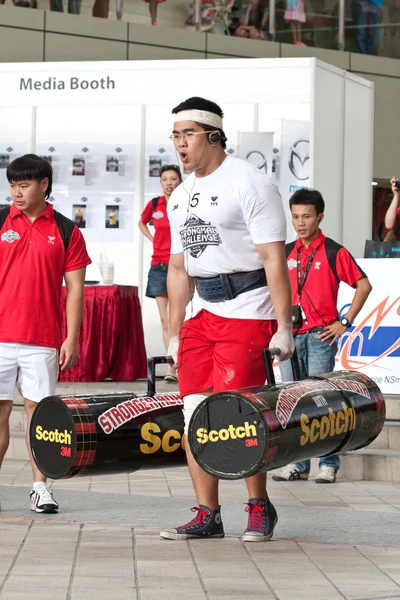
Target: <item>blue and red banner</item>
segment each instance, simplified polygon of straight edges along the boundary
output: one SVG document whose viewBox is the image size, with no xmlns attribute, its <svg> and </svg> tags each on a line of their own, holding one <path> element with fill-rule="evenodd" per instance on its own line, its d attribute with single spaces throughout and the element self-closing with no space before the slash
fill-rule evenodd
<svg viewBox="0 0 400 600">
<path fill-rule="evenodd" d="M 340 338 L 336 365 L 336 369 L 348 369 L 360 371 L 371 377 L 385 394 L 400 394 L 400 262 L 393 259 L 359 259 L 358 263 L 368 276 L 372 285 L 373 289 L 362 310 L 356 319 L 353 327 Z M 345 315 L 353 298 L 354 290 L 343 284 L 340 289 L 338 306 L 340 315 Z"/>
</svg>

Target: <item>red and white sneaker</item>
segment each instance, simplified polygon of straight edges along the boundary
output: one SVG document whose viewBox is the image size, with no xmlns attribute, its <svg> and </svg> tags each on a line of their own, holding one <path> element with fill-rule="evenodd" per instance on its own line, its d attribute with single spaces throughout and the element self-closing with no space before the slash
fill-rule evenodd
<svg viewBox="0 0 400 600">
<path fill-rule="evenodd" d="M 44 483 L 41 485 L 31 489 L 30 496 L 31 506 L 31 510 L 40 513 L 55 513 L 58 511 L 59 505 L 53 498 L 53 494 L 49 486 Z"/>
<path fill-rule="evenodd" d="M 277 513 L 274 507 L 268 498 L 255 499 L 250 499 L 245 510 L 249 513 L 248 520 L 248 525 L 242 538 L 244 542 L 264 542 L 268 541 L 272 538 L 278 519 Z"/>
<path fill-rule="evenodd" d="M 224 538 L 224 531 L 221 518 L 220 507 L 213 509 L 203 505 L 199 505 L 201 506 L 192 508 L 192 513 L 197 511 L 197 515 L 187 524 L 171 529 L 164 530 L 160 532 L 160 537 L 165 539 L 178 540 L 183 540 L 199 538 L 205 539 L 214 538 Z"/>
</svg>

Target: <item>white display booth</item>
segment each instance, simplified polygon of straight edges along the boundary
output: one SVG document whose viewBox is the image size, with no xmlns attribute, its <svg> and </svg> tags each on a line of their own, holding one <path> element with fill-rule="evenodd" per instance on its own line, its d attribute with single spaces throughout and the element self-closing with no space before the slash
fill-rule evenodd
<svg viewBox="0 0 400 600">
<path fill-rule="evenodd" d="M 256 162 L 257 166 L 278 179 L 287 214 L 289 196 L 301 186 L 313 187 L 321 191 L 326 202 L 325 234 L 346 245 L 356 257 L 362 257 L 365 239 L 370 237 L 372 214 L 373 83 L 312 58 L 298 59 L 258 59 L 0 64 L 0 205 L 9 202 L 4 173 L 8 158 L 28 151 L 51 156 L 55 171 L 54 206 L 70 217 L 81 206 L 86 226 L 83 230 L 93 262 L 87 273 L 87 279 L 100 280 L 97 262 L 102 251 L 115 265 L 115 283 L 140 286 L 147 351 L 149 355 L 163 352 L 161 333 L 155 301 L 143 297 L 151 255 L 151 244 L 143 239 L 136 225 L 145 203 L 160 193 L 157 174 L 161 164 L 178 162 L 169 138 L 173 121 L 170 109 L 190 96 L 203 96 L 220 104 L 225 112 L 224 129 L 228 136 L 228 151 Z M 105 225 L 112 207 L 117 207 L 118 228 Z M 293 231 L 289 222 L 289 239 L 293 239 Z"/>
</svg>

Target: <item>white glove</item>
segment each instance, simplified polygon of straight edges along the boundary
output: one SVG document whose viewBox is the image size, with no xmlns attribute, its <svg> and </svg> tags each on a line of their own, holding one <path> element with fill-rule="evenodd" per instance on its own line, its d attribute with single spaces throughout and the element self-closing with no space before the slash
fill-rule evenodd
<svg viewBox="0 0 400 600">
<path fill-rule="evenodd" d="M 282 352 L 275 358 L 280 362 L 290 359 L 293 354 L 295 347 L 294 339 L 292 332 L 292 325 L 291 323 L 278 328 L 278 329 L 271 339 L 269 346 L 269 348 L 279 348 Z"/>
<path fill-rule="evenodd" d="M 170 338 L 168 347 L 167 351 L 167 355 L 172 357 L 174 361 L 174 365 L 176 366 L 178 362 L 178 357 L 179 339 L 179 335 L 171 338 Z"/>
</svg>

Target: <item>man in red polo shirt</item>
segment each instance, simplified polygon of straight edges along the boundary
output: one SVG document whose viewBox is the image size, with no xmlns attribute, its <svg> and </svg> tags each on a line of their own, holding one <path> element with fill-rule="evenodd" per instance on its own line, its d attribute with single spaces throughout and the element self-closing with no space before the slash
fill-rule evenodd
<svg viewBox="0 0 400 600">
<path fill-rule="evenodd" d="M 27 444 L 31 461 L 34 482 L 30 493 L 31 510 L 46 513 L 57 512 L 58 505 L 46 483 L 46 478 L 37 468 L 31 454 L 28 436 L 30 421 L 35 406 L 42 398 L 54 394 L 58 373 L 58 365 L 65 370 L 75 365 L 78 357 L 78 338 L 83 312 L 83 295 L 86 266 L 91 263 L 81 231 L 68 219 L 56 211 L 45 200 L 50 197 L 52 186 L 52 168 L 48 161 L 30 153 L 15 160 L 6 169 L 13 204 L 0 212 L 0 466 L 8 447 L 9 441 L 9 419 L 12 408 L 14 389 L 16 384 L 24 398 L 24 404 L 27 417 Z M 67 288 L 66 314 L 67 318 L 67 337 L 61 345 L 60 334 L 60 300 L 63 277 Z"/>
<path fill-rule="evenodd" d="M 300 189 L 290 199 L 292 222 L 298 236 L 297 241 L 286 245 L 286 254 L 292 290 L 293 322 L 293 330 L 299 362 L 301 378 L 334 371 L 337 339 L 350 327 L 363 306 L 372 288 L 366 275 L 359 267 L 350 253 L 342 246 L 331 239 L 324 236 L 319 226 L 324 217 L 325 204 L 322 195 L 316 190 Z M 334 483 L 340 464 L 340 457 L 336 455 L 320 458 L 318 476 L 315 483 Z M 290 464 L 283 468 L 279 475 L 274 475 L 273 480 L 284 481 L 308 479 L 310 468 L 310 459 L 300 462 Z M 338 291 L 340 282 L 344 282 L 355 289 L 353 300 L 346 314 L 339 320 L 337 308 Z M 290 363 L 281 361 L 280 366 L 283 381 L 289 381 L 293 379 Z"/>
<path fill-rule="evenodd" d="M 400 181 L 397 177 L 393 177 L 390 182 L 392 187 L 393 197 L 392 201 L 385 215 L 384 224 L 385 228 L 385 239 L 393 240 L 393 237 L 400 240 L 400 185 L 396 182 L 400 182 Z M 389 236 L 390 237 L 386 238 L 386 236 L 389 232 Z"/>
</svg>

